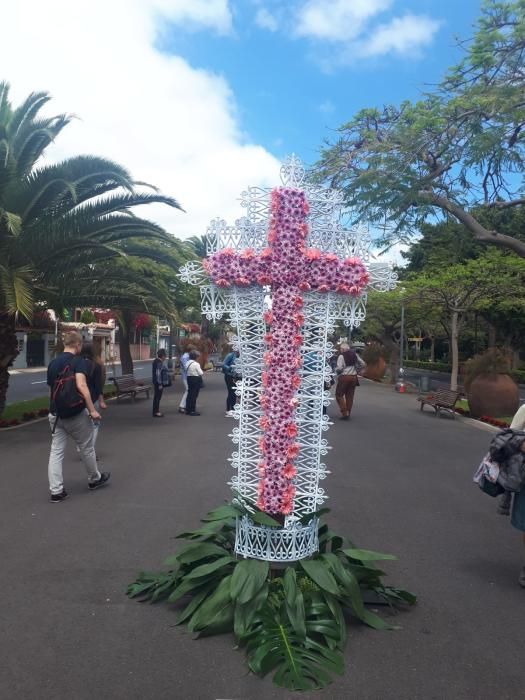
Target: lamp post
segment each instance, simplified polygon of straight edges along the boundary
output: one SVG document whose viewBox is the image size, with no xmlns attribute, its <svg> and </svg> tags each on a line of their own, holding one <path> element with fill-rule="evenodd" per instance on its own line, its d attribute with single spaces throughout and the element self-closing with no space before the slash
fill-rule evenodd
<svg viewBox="0 0 525 700">
<path fill-rule="evenodd" d="M 399 362 L 398 381 L 395 388 L 400 393 L 405 393 L 404 374 L 404 370 L 403 366 L 404 360 L 404 335 L 405 317 L 404 294 L 406 290 L 402 287 L 400 290 L 401 294 L 401 315 L 400 338 Z"/>
</svg>

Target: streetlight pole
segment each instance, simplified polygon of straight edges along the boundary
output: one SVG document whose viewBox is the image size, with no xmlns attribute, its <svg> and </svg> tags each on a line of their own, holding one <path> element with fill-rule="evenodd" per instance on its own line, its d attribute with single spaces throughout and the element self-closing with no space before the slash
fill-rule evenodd
<svg viewBox="0 0 525 700">
<path fill-rule="evenodd" d="M 401 296 L 401 319 L 400 336 L 399 363 L 398 380 L 395 387 L 399 393 L 405 393 L 404 374 L 404 370 L 403 366 L 404 360 L 404 337 L 405 315 L 404 296 L 405 288 L 400 288 Z"/>
</svg>

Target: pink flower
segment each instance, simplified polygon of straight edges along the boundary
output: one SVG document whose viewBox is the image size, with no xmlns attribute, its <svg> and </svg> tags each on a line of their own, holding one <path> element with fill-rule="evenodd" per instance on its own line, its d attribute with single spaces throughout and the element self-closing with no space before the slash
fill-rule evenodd
<svg viewBox="0 0 525 700">
<path fill-rule="evenodd" d="M 321 251 L 318 249 L 314 248 L 310 248 L 305 251 L 305 256 L 308 260 L 312 261 L 321 259 Z"/>
<path fill-rule="evenodd" d="M 240 253 L 240 257 L 243 259 L 251 259 L 255 257 L 255 252 L 254 250 L 250 248 L 246 248 Z"/>
<path fill-rule="evenodd" d="M 296 443 L 291 443 L 288 447 L 286 451 L 286 455 L 288 459 L 294 459 L 298 454 L 300 450 L 300 446 Z"/>
<path fill-rule="evenodd" d="M 270 324 L 272 323 L 272 312 L 270 311 L 265 311 L 263 315 L 263 320 L 264 318 L 265 323 Z"/>
<path fill-rule="evenodd" d="M 283 470 L 283 476 L 287 479 L 291 479 L 295 477 L 297 473 L 297 471 L 295 467 L 292 463 L 288 462 L 285 466 Z"/>
<path fill-rule="evenodd" d="M 311 288 L 311 286 L 309 282 L 304 280 L 299 283 L 299 289 L 301 289 L 301 291 L 309 291 Z"/>
<path fill-rule="evenodd" d="M 297 435 L 298 431 L 297 425 L 294 423 L 289 423 L 286 430 L 288 436 L 290 437 L 294 437 Z"/>
<path fill-rule="evenodd" d="M 221 278 L 223 279 L 219 279 L 216 281 L 216 285 L 220 287 L 227 287 L 231 286 L 231 284 L 227 279 Z"/>
</svg>

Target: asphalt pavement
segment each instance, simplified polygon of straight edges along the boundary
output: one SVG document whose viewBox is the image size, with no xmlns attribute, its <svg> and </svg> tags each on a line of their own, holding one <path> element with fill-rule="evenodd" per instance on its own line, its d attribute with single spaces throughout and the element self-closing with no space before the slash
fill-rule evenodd
<svg viewBox="0 0 525 700">
<path fill-rule="evenodd" d="M 3 640 L 0 670 L 0 698 L 8 700 L 260 700 L 300 697 L 333 700 L 515 700 L 524 695 L 523 634 L 525 627 L 525 591 L 517 585 L 518 570 L 525 561 L 525 552 L 507 518 L 496 514 L 496 502 L 480 492 L 470 480 L 492 434 L 487 429 L 419 410 L 413 396 L 396 394 L 390 387 L 363 382 L 357 393 L 353 419 L 348 423 L 336 420 L 327 436 L 333 448 L 326 458 L 331 473 L 323 485 L 330 497 L 329 526 L 351 538 L 358 546 L 398 554 L 398 561 L 385 563 L 389 582 L 413 590 L 420 597 L 416 607 L 395 617 L 401 631 L 377 632 L 355 622 L 350 624 L 345 675 L 323 692 L 298 695 L 274 687 L 270 678 L 260 680 L 248 674 L 243 653 L 235 649 L 231 635 L 194 641 L 166 605 L 140 604 L 125 597 L 126 586 L 140 569 L 154 569 L 182 543 L 172 536 L 196 526 L 200 516 L 228 497 L 229 455 L 234 448 L 228 436 L 236 421 L 223 417 L 225 389 L 221 374 L 208 374 L 200 400 L 201 417 L 191 418 L 177 413 L 180 384 L 169 390 L 163 403 L 165 419 L 152 420 L 149 401 L 111 403 L 100 432 L 99 453 L 103 467 L 113 471 L 108 488 L 88 493 L 80 460 L 70 447 L 64 472 L 70 499 L 54 506 L 47 501 L 46 467 L 49 436 L 45 421 L 0 434 L 0 460 L 4 487 L 0 490 L 0 628 Z M 329 412 L 336 419 L 334 404 Z"/>
<path fill-rule="evenodd" d="M 47 374 L 46 368 L 39 368 L 30 370 L 12 370 L 10 376 L 7 403 L 12 403 L 27 400 L 48 394 L 48 390 L 46 378 Z M 151 371 L 151 361 L 134 362 L 134 373 L 138 378 L 145 379 Z M 107 366 L 108 377 L 112 376 L 111 366 Z M 118 371 L 121 365 L 117 365 Z"/>
</svg>

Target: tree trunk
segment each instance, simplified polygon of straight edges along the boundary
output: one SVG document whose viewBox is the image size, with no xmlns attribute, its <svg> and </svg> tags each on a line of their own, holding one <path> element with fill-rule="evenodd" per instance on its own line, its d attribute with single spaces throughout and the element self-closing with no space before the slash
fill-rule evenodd
<svg viewBox="0 0 525 700">
<path fill-rule="evenodd" d="M 459 316 L 458 311 L 452 309 L 451 316 L 450 350 L 451 352 L 452 365 L 451 376 L 451 385 L 450 387 L 452 391 L 457 391 L 458 384 L 459 362 L 458 340 L 459 336 Z"/>
<path fill-rule="evenodd" d="M 494 325 L 489 322 L 488 323 L 488 348 L 492 348 L 496 347 L 496 329 Z"/>
<path fill-rule="evenodd" d="M 435 339 L 436 338 L 432 337 L 430 338 L 431 342 L 430 355 L 430 362 L 435 362 Z"/>
<path fill-rule="evenodd" d="M 6 403 L 9 380 L 9 367 L 11 366 L 18 354 L 17 341 L 15 327 L 15 316 L 2 313 L 0 313 L 0 417 L 2 416 Z"/>
<path fill-rule="evenodd" d="M 120 322 L 119 342 L 121 366 L 121 374 L 133 374 L 133 363 L 130 346 L 130 336 L 132 320 L 132 313 L 126 310 L 123 310 L 120 315 L 121 324 Z"/>
</svg>

